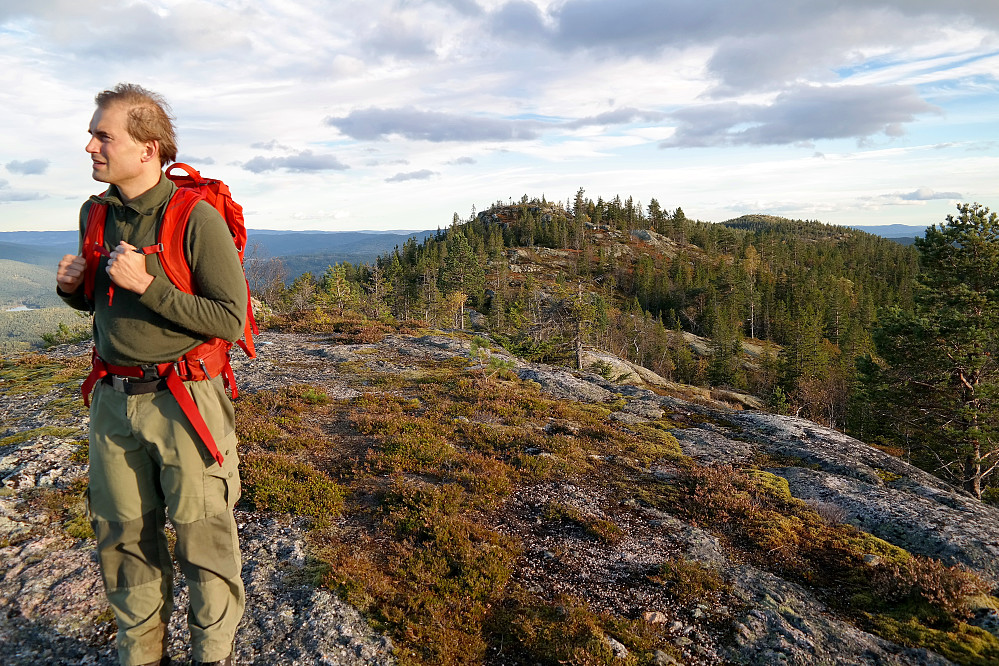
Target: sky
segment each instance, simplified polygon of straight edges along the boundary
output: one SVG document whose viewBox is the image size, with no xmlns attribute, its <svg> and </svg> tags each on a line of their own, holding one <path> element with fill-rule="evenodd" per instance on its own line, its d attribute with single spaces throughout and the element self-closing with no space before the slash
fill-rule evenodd
<svg viewBox="0 0 999 666">
<path fill-rule="evenodd" d="M 443 228 L 493 204 L 537 197 L 566 202 L 582 188 L 589 199 L 631 196 L 645 208 L 654 197 L 666 211 L 681 207 L 688 218 L 717 222 L 752 213 L 848 225 L 939 224 L 963 201 L 999 209 L 999 2 L 992 0 L 89 0 L 2 0 L 0 16 L 0 230 L 75 230 L 81 202 L 103 188 L 90 178 L 90 161 L 84 149 L 95 94 L 120 82 L 138 83 L 167 97 L 176 118 L 181 160 L 229 184 L 252 229 L 303 230 L 410 230 Z"/>
</svg>

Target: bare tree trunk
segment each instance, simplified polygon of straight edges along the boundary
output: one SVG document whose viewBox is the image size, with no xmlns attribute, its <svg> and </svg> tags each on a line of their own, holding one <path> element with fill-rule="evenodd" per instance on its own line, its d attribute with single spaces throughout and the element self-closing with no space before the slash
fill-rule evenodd
<svg viewBox="0 0 999 666">
<path fill-rule="evenodd" d="M 964 489 L 973 494 L 976 498 L 981 499 L 982 492 L 981 485 L 982 478 L 981 467 L 981 454 L 979 442 L 975 442 L 973 450 L 965 459 L 964 482 Z"/>
</svg>

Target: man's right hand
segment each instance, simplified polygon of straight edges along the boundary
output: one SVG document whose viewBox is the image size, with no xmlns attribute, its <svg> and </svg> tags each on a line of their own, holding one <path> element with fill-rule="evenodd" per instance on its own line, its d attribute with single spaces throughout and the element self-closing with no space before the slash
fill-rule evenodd
<svg viewBox="0 0 999 666">
<path fill-rule="evenodd" d="M 57 283 L 60 290 L 67 294 L 74 293 L 79 288 L 83 281 L 86 267 L 86 261 L 84 257 L 80 256 L 66 254 L 59 263 L 57 271 Z"/>
</svg>

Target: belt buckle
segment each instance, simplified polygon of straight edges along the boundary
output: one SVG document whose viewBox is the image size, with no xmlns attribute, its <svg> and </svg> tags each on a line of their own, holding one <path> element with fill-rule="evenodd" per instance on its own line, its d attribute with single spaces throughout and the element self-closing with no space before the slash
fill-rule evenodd
<svg viewBox="0 0 999 666">
<path fill-rule="evenodd" d="M 119 392 L 125 392 L 126 390 L 127 379 L 121 376 L 117 375 L 111 375 L 111 384 L 113 389 Z"/>
</svg>

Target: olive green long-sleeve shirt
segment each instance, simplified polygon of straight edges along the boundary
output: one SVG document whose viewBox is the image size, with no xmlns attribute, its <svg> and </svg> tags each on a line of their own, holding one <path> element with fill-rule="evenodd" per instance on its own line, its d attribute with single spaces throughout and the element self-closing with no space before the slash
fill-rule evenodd
<svg viewBox="0 0 999 666">
<path fill-rule="evenodd" d="M 173 361 L 202 342 L 217 337 L 232 341 L 239 339 L 244 329 L 248 297 L 245 280 L 236 249 L 226 223 L 212 206 L 202 201 L 197 204 L 190 215 L 184 241 L 185 253 L 192 271 L 197 295 L 187 294 L 173 285 L 163 270 L 157 254 L 146 255 L 146 270 L 154 279 L 142 296 L 116 286 L 109 305 L 108 291 L 112 283 L 105 270 L 107 259 L 103 257 L 97 272 L 93 303 L 86 302 L 83 286 L 71 294 L 59 293 L 68 304 L 79 310 L 94 310 L 94 339 L 98 354 L 110 364 L 129 366 Z M 177 187 L 162 175 L 159 184 L 125 205 L 116 187 L 112 185 L 104 196 L 93 197 L 83 205 L 80 215 L 81 246 L 90 206 L 95 202 L 108 204 L 104 241 L 106 249 L 113 250 L 121 240 L 140 249 L 155 244 L 158 222 Z"/>
</svg>

